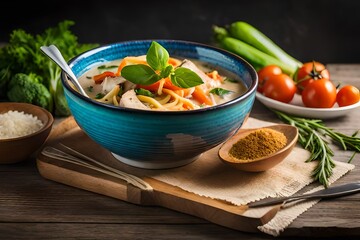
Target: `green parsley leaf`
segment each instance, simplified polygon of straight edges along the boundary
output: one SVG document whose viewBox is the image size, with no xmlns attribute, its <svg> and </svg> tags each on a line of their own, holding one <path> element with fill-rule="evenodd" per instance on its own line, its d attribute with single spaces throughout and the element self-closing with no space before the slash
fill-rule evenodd
<svg viewBox="0 0 360 240">
<path fill-rule="evenodd" d="M 219 96 L 223 96 L 232 92 L 232 91 L 221 88 L 215 88 L 211 90 L 210 89 L 210 93 L 211 93 L 215 94 Z"/>
<path fill-rule="evenodd" d="M 119 67 L 116 65 L 112 65 L 108 66 L 104 65 L 100 65 L 102 66 L 96 67 L 100 70 L 105 69 L 111 69 Z"/>
<path fill-rule="evenodd" d="M 98 99 L 100 99 L 104 97 L 105 95 L 103 93 L 100 93 L 96 94 L 95 98 Z"/>
<path fill-rule="evenodd" d="M 165 48 L 163 47 L 158 43 L 154 41 L 151 44 L 150 48 L 149 48 L 146 56 L 146 60 L 149 65 L 155 70 L 162 70 L 167 67 L 169 58 L 169 54 Z"/>
<path fill-rule="evenodd" d="M 175 69 L 174 73 L 169 76 L 171 76 L 171 80 L 174 85 L 183 88 L 188 88 L 193 87 L 199 85 L 203 83 L 202 79 L 194 72 L 189 69 L 182 67 L 180 67 Z"/>
<path fill-rule="evenodd" d="M 150 85 L 156 82 L 162 78 L 160 76 L 156 74 L 154 70 L 148 66 L 143 64 L 137 64 L 135 65 L 129 65 L 124 67 L 121 72 L 121 76 L 122 76 L 129 81 L 136 84 L 146 85 Z"/>
</svg>

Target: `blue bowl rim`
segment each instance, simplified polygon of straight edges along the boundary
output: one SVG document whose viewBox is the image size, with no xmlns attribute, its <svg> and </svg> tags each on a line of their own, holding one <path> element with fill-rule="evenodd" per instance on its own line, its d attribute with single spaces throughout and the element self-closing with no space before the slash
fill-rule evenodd
<svg viewBox="0 0 360 240">
<path fill-rule="evenodd" d="M 80 93 L 72 88 L 68 83 L 68 81 L 65 81 L 66 77 L 65 73 L 66 72 L 62 71 L 61 76 L 62 85 L 69 91 L 77 97 L 89 103 L 94 104 L 98 106 L 117 111 L 122 111 L 144 113 L 152 114 L 155 112 L 159 115 L 178 115 L 200 113 L 217 110 L 216 109 L 229 107 L 247 98 L 252 94 L 256 92 L 256 90 L 258 83 L 258 77 L 257 73 L 255 69 L 251 64 L 241 57 L 231 52 L 221 48 L 202 43 L 191 41 L 184 40 L 164 39 L 146 39 L 142 40 L 132 40 L 116 42 L 102 45 L 86 51 L 74 57 L 67 62 L 71 69 L 71 67 L 73 62 L 77 59 L 92 52 L 97 52 L 101 50 L 118 44 L 137 43 L 149 43 L 149 44 L 153 41 L 172 42 L 184 44 L 192 45 L 215 51 L 219 52 L 231 58 L 234 58 L 243 63 L 249 71 L 251 76 L 254 80 L 250 86 L 245 93 L 236 98 L 221 104 L 204 108 L 197 109 L 184 111 L 159 111 L 139 109 L 122 107 L 99 102 L 90 98 L 84 96 Z"/>
</svg>

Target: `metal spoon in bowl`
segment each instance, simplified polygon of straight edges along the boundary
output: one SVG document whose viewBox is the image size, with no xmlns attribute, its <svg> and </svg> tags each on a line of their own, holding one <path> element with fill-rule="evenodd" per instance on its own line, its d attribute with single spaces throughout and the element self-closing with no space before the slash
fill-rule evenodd
<svg viewBox="0 0 360 240">
<path fill-rule="evenodd" d="M 69 78 L 70 80 L 80 92 L 83 96 L 89 97 L 81 86 L 76 77 L 62 55 L 58 48 L 54 45 L 49 45 L 51 46 L 42 46 L 40 47 L 41 51 L 56 63 L 66 74 Z"/>
</svg>

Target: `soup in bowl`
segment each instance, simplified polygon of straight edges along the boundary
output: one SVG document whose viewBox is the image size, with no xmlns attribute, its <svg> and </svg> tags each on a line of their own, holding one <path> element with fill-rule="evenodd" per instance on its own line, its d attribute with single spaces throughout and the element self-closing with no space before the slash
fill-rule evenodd
<svg viewBox="0 0 360 240">
<path fill-rule="evenodd" d="M 222 143 L 237 132 L 250 112 L 254 102 L 257 83 L 257 74 L 253 67 L 240 57 L 218 48 L 198 43 L 176 40 L 140 40 L 116 43 L 92 49 L 72 59 L 69 64 L 88 96 L 81 95 L 63 73 L 62 80 L 65 95 L 71 112 L 80 128 L 93 140 L 112 153 L 115 158 L 131 166 L 152 169 L 162 169 L 182 166 L 195 160 L 204 152 Z"/>
</svg>

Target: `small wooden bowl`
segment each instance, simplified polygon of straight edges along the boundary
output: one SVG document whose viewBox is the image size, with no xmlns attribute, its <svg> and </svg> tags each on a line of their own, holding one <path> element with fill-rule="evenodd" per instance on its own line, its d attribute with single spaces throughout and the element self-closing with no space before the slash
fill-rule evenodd
<svg viewBox="0 0 360 240">
<path fill-rule="evenodd" d="M 51 113 L 45 109 L 35 105 L 26 103 L 6 102 L 0 102 L 0 114 L 6 113 L 11 110 L 16 111 L 22 112 L 33 115 L 43 122 L 44 126 L 38 131 L 28 135 L 20 137 L 5 139 L 0 139 L 0 164 L 6 164 L 19 162 L 27 159 L 42 146 L 45 141 L 49 135 L 53 125 L 54 119 Z"/>
<path fill-rule="evenodd" d="M 241 139 L 245 137 L 252 132 L 259 129 L 240 129 L 237 134 L 233 136 L 221 146 L 218 153 L 221 160 L 225 163 L 240 170 L 250 172 L 258 172 L 265 171 L 275 166 L 285 159 L 290 153 L 296 144 L 298 137 L 298 129 L 293 126 L 285 124 L 279 124 L 275 125 L 268 126 L 265 128 L 270 128 L 282 132 L 286 136 L 287 140 L 287 144 L 283 148 L 276 152 L 270 155 L 260 158 L 243 161 L 237 159 L 229 154 L 229 151 L 234 144 Z"/>
</svg>

